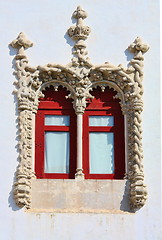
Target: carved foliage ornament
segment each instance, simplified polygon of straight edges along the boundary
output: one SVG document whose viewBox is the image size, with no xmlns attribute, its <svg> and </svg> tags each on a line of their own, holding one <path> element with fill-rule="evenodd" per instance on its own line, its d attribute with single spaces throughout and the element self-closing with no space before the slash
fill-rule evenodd
<svg viewBox="0 0 162 240">
<path fill-rule="evenodd" d="M 142 42 L 141 38 L 137 37 L 133 43 L 127 49 L 135 54 L 129 64 L 129 68 L 125 68 L 121 65 L 115 66 L 107 62 L 101 65 L 96 66 L 91 64 L 87 54 L 85 41 L 90 33 L 90 28 L 84 25 L 83 20 L 87 17 L 87 13 L 79 6 L 73 14 L 77 21 L 76 25 L 69 28 L 67 33 L 75 42 L 72 61 L 65 66 L 57 64 L 48 64 L 44 66 L 30 67 L 26 56 L 24 50 L 34 44 L 26 39 L 25 35 L 21 32 L 18 36 L 10 45 L 19 51 L 15 57 L 17 81 L 15 83 L 17 86 L 16 94 L 17 92 L 19 115 L 19 157 L 20 161 L 17 170 L 17 179 L 15 186 L 14 194 L 17 205 L 22 206 L 30 207 L 30 203 L 31 179 L 35 177 L 32 167 L 33 155 L 33 151 L 34 147 L 32 142 L 33 134 L 33 122 L 34 116 L 37 111 L 40 97 L 43 96 L 42 90 L 52 85 L 56 92 L 60 85 L 66 88 L 70 93 L 67 98 L 73 98 L 73 104 L 76 114 L 83 114 L 86 107 L 86 98 L 93 98 L 89 91 L 99 86 L 103 92 L 106 86 L 108 86 L 118 92 L 115 98 L 119 98 L 123 115 L 125 115 L 126 138 L 127 160 L 127 171 L 126 175 L 129 181 L 130 197 L 130 204 L 132 209 L 140 209 L 145 203 L 147 194 L 144 182 L 144 177 L 142 161 L 143 157 L 142 144 L 141 115 L 143 108 L 142 96 L 143 92 L 142 82 L 143 78 L 143 63 L 144 59 L 143 54 L 148 51 L 149 47 Z"/>
</svg>

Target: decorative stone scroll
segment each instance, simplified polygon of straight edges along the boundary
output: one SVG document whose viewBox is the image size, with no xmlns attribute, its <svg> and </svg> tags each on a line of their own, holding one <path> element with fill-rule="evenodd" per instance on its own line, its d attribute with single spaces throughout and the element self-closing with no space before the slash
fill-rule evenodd
<svg viewBox="0 0 162 240">
<path fill-rule="evenodd" d="M 129 64 L 129 68 L 125 68 L 121 65 L 115 66 L 107 62 L 101 65 L 96 66 L 90 63 L 87 53 L 85 41 L 90 33 L 90 28 L 84 25 L 83 20 L 87 17 L 87 13 L 79 6 L 72 15 L 77 20 L 76 25 L 69 28 L 67 33 L 75 42 L 72 61 L 65 66 L 57 64 L 48 64 L 44 66 L 30 67 L 26 56 L 24 50 L 32 46 L 34 44 L 27 39 L 22 32 L 10 45 L 19 50 L 15 58 L 17 80 L 15 83 L 17 87 L 17 92 L 19 115 L 19 163 L 16 174 L 17 178 L 15 185 L 14 195 L 17 205 L 21 207 L 24 206 L 30 208 L 31 179 L 36 177 L 32 165 L 34 148 L 32 140 L 34 136 L 34 116 L 37 111 L 40 97 L 43 96 L 42 92 L 46 87 L 53 86 L 56 92 L 59 86 L 65 87 L 70 93 L 67 98 L 73 98 L 73 104 L 76 114 L 83 114 L 86 107 L 86 99 L 94 97 L 89 93 L 93 88 L 100 87 L 102 91 L 108 86 L 118 92 L 115 97 L 120 99 L 120 103 L 123 115 L 125 116 L 125 127 L 127 159 L 127 168 L 126 179 L 128 177 L 130 193 L 130 205 L 133 210 L 141 208 L 145 203 L 147 196 L 146 188 L 144 184 L 144 176 L 142 160 L 143 158 L 141 120 L 141 113 L 143 109 L 143 103 L 142 99 L 143 89 L 142 83 L 143 77 L 143 63 L 144 59 L 143 54 L 149 50 L 148 45 L 143 43 L 141 38 L 137 37 L 133 43 L 127 48 L 135 55 Z"/>
</svg>

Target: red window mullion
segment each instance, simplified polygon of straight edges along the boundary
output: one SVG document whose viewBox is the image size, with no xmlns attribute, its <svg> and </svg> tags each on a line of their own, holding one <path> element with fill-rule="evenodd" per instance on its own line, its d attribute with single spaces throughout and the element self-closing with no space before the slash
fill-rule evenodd
<svg viewBox="0 0 162 240">
<path fill-rule="evenodd" d="M 115 124 L 117 125 L 116 130 L 114 136 L 114 155 L 116 160 L 115 163 L 115 179 L 122 179 L 124 177 L 125 169 L 125 147 L 124 130 L 124 118 L 121 114 L 119 118 L 119 116 L 117 116 Z"/>
<path fill-rule="evenodd" d="M 88 178 L 89 170 L 89 133 L 88 128 L 89 130 L 89 124 L 88 113 L 89 112 L 85 111 L 83 117 L 83 171 L 86 179 Z"/>
<path fill-rule="evenodd" d="M 70 166 L 69 177 L 70 179 L 74 179 L 75 178 L 76 168 L 76 164 L 77 148 L 77 139 L 76 132 L 77 124 L 76 117 L 75 113 L 71 115 L 70 120 L 70 129 L 69 127 L 70 135 Z"/>
<path fill-rule="evenodd" d="M 35 157 L 36 159 L 35 164 L 35 168 L 36 176 L 39 178 L 43 178 L 44 164 L 44 160 L 43 162 L 44 156 L 44 130 L 43 132 L 44 124 L 44 115 L 43 111 L 39 111 L 39 109 L 36 115 L 36 130 L 37 130 L 37 126 L 39 126 L 39 131 L 36 131 L 35 138 L 35 148 L 36 146 L 35 153 Z"/>
<path fill-rule="evenodd" d="M 44 171 L 41 178 L 50 179 L 69 179 L 69 175 L 71 174 L 61 173 L 44 173 Z"/>
<path fill-rule="evenodd" d="M 57 131 L 55 132 L 59 131 L 62 132 L 60 131 L 64 132 L 64 131 L 68 132 L 70 128 L 69 126 L 44 126 L 44 131 Z"/>
<path fill-rule="evenodd" d="M 103 126 L 105 127 L 95 126 L 93 127 L 88 127 L 88 131 L 91 132 L 113 132 L 115 128 L 116 127 L 109 127 L 105 126 L 107 127 Z"/>
</svg>

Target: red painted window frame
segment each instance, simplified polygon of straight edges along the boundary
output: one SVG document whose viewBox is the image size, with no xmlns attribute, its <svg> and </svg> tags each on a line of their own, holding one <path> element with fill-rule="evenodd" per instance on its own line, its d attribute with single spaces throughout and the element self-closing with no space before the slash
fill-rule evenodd
<svg viewBox="0 0 162 240">
<path fill-rule="evenodd" d="M 85 177 L 85 179 L 122 179 L 124 178 L 125 170 L 125 151 L 124 128 L 124 117 L 121 112 L 121 107 L 120 109 L 119 101 L 113 98 L 115 94 L 114 92 L 109 89 L 108 89 L 103 93 L 98 89 L 92 93 L 93 96 L 97 95 L 96 96 L 93 100 L 89 101 L 89 105 L 87 107 L 83 116 L 83 140 L 84 138 L 83 145 L 83 166 Z M 91 132 L 113 132 L 114 134 L 114 174 L 91 174 L 90 171 L 89 154 L 90 156 L 89 147 L 89 133 Z M 114 126 L 110 127 L 100 126 L 89 126 L 89 116 L 95 116 L 93 115 L 104 116 L 113 116 L 114 118 Z M 107 102 L 103 101 L 105 98 Z M 102 95 L 104 96 L 102 100 Z"/>
<path fill-rule="evenodd" d="M 116 93 L 108 88 L 107 87 L 103 94 L 100 89 L 93 90 L 92 95 L 96 97 L 92 100 L 88 100 L 88 104 L 86 109 L 83 115 L 83 168 L 86 179 L 123 179 L 125 171 L 125 151 L 124 128 L 124 118 L 121 112 L 121 109 L 119 104 L 119 100 L 113 98 Z M 76 115 L 72 106 L 72 101 L 65 98 L 67 92 L 62 88 L 55 92 L 53 88 L 47 90 L 44 98 L 40 99 L 39 107 L 36 116 L 35 151 L 35 170 L 37 178 L 54 179 L 62 179 L 75 178 L 76 166 L 76 158 L 77 152 L 76 139 Z M 70 131 L 70 168 L 69 174 L 57 173 L 44 173 L 44 135 L 45 131 Z M 114 132 L 114 156 L 115 174 L 89 174 L 89 133 L 94 131 L 105 132 Z M 64 115 L 70 115 L 70 126 L 44 126 L 44 116 L 49 114 Z M 89 127 L 88 117 L 92 115 L 114 116 L 114 127 Z"/>
<path fill-rule="evenodd" d="M 45 98 L 40 99 L 40 102 L 36 116 L 35 139 L 35 168 L 36 176 L 39 180 L 39 178 L 50 179 L 71 179 L 75 178 L 76 166 L 76 116 L 72 106 L 71 100 L 67 105 L 67 100 L 65 99 L 65 95 L 67 94 L 64 90 L 60 89 L 60 93 L 62 90 L 62 97 L 61 101 L 56 101 L 52 98 L 52 94 L 56 94 L 52 88 L 48 89 L 47 93 L 45 97 Z M 45 173 L 44 170 L 44 158 L 45 148 L 44 144 L 45 138 L 44 140 L 45 132 L 48 132 L 46 131 L 63 132 L 69 132 L 70 134 L 70 146 L 69 173 Z M 61 115 L 70 116 L 70 122 L 69 126 L 46 126 L 45 123 L 45 115 Z"/>
</svg>

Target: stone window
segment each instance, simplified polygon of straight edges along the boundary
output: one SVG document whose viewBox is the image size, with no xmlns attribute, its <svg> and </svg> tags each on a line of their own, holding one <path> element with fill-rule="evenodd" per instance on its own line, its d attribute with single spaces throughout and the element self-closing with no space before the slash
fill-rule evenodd
<svg viewBox="0 0 162 240">
<path fill-rule="evenodd" d="M 144 53 L 148 51 L 149 47 L 138 36 L 135 40 L 128 48 L 134 55 L 126 69 L 122 64 L 115 66 L 107 61 L 101 65 L 95 65 L 90 62 L 86 48 L 85 41 L 90 33 L 90 28 L 84 24 L 83 20 L 87 17 L 87 13 L 80 6 L 75 10 L 73 16 L 76 20 L 76 24 L 69 28 L 67 33 L 74 41 L 73 57 L 71 62 L 65 66 L 58 64 L 48 64 L 44 66 L 30 67 L 24 50 L 32 46 L 34 44 L 27 39 L 23 33 L 20 33 L 16 40 L 12 41 L 11 46 L 17 49 L 18 52 L 15 58 L 17 81 L 15 82 L 19 113 L 18 117 L 19 123 L 19 163 L 16 174 L 16 180 L 14 193 L 16 202 L 20 207 L 25 206 L 28 208 L 32 207 L 34 203 L 34 194 L 38 194 L 41 188 L 43 192 L 46 186 L 50 191 L 58 189 L 55 193 L 56 198 L 62 193 L 60 189 L 70 189 L 65 192 L 65 196 L 71 192 L 73 184 L 75 195 L 79 185 L 82 190 L 77 196 L 82 193 L 85 200 L 88 192 L 94 196 L 94 208 L 96 208 L 97 200 L 103 194 L 102 189 L 104 189 L 105 199 L 111 195 L 113 199 L 117 199 L 114 194 L 107 194 L 112 189 L 116 189 L 116 193 L 123 194 L 124 190 L 121 190 L 121 184 L 126 184 L 129 189 L 129 204 L 131 209 L 135 210 L 141 208 L 145 203 L 147 194 L 144 182 L 144 174 L 142 161 L 143 157 L 142 143 L 141 114 L 143 107 L 142 94 L 143 96 L 143 75 Z M 75 179 L 63 179 L 45 181 L 47 179 L 36 179 L 35 168 L 35 117 L 38 111 L 39 116 L 39 102 L 44 96 L 44 91 L 48 88 L 53 87 L 56 92 L 59 91 L 60 86 L 67 89 L 66 102 L 71 101 L 76 115 L 76 147 L 77 151 L 76 156 L 76 169 Z M 119 124 L 116 125 L 116 115 L 106 114 L 103 109 L 101 115 L 94 114 L 101 109 L 90 109 L 94 97 L 93 90 L 100 88 L 100 92 L 107 91 L 108 88 L 114 91 L 113 99 L 117 99 L 121 109 Z M 103 133 L 102 139 L 109 139 L 109 151 L 112 155 L 109 160 L 111 167 L 104 168 L 105 160 L 102 156 L 102 166 L 97 173 L 96 161 L 93 162 L 92 157 L 94 140 L 99 142 L 97 134 L 93 134 L 98 131 Z M 100 180 L 86 179 L 83 177 L 89 178 L 93 175 L 113 175 L 116 170 L 116 163 L 119 164 L 119 160 L 114 161 L 116 152 L 123 158 L 125 151 L 125 159 L 120 161 L 122 164 L 121 179 L 124 172 L 123 162 L 125 162 L 125 180 Z M 121 142 L 115 140 L 116 133 L 115 127 L 119 127 L 124 128 L 124 144 L 123 141 L 123 135 L 121 135 Z M 108 121 L 115 126 L 101 126 L 105 120 L 93 117 L 96 116 L 111 116 Z M 59 126 L 51 126 L 44 124 L 44 130 L 51 129 L 55 133 Z M 85 159 L 90 158 L 90 166 L 85 164 Z M 55 109 L 58 115 L 64 116 L 63 112 L 59 112 L 59 109 Z M 66 128 L 67 133 L 70 126 L 60 126 L 62 130 Z M 107 205 L 102 206 L 102 198 L 99 205 L 105 209 Z M 86 138 L 91 140 L 86 143 L 82 141 Z M 82 202 L 84 206 L 90 202 L 85 201 Z M 87 125 L 87 131 L 81 127 Z M 61 174 L 68 174 L 64 169 Z M 64 115 L 70 117 L 71 112 Z M 118 152 L 116 145 L 121 148 Z M 70 205 L 71 195 L 69 195 L 69 203 Z M 50 116 L 53 112 L 47 112 Z M 78 183 L 77 179 L 83 179 Z M 47 199 L 48 193 L 46 193 L 45 198 Z M 85 177 L 83 170 L 85 166 Z M 85 123 L 89 117 L 89 122 Z M 117 132 L 121 132 L 118 128 Z M 99 150 L 96 154 L 100 154 Z M 112 203 L 112 199 L 108 202 Z M 90 156 L 87 155 L 90 151 Z"/>
</svg>

